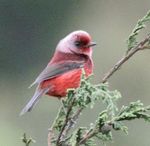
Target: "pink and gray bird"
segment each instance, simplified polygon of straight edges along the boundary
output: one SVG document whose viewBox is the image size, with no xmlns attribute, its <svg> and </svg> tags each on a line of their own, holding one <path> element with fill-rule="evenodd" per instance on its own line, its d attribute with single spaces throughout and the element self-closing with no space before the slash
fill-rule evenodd
<svg viewBox="0 0 150 146">
<path fill-rule="evenodd" d="M 31 85 L 30 87 L 36 84 L 37 84 L 37 87 L 35 92 L 33 96 L 21 112 L 20 114 L 22 115 L 27 112 L 31 111 L 33 107 L 39 100 L 42 95 L 46 94 L 50 96 L 53 96 L 58 98 L 65 97 L 67 92 L 67 89 L 71 88 L 75 88 L 79 87 L 82 73 L 82 69 L 83 67 L 86 75 L 87 76 L 89 76 L 93 71 L 93 66 L 92 53 L 93 51 L 92 46 L 96 45 L 96 43 L 92 42 L 91 36 L 86 32 L 84 31 L 78 30 L 80 31 L 75 31 L 69 34 L 59 42 L 57 46 L 54 54 L 52 58 L 46 67 Z"/>
</svg>

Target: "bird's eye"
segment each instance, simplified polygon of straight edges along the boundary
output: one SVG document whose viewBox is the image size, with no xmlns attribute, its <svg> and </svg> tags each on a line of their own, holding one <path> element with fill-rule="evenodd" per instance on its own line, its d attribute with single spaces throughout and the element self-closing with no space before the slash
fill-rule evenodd
<svg viewBox="0 0 150 146">
<path fill-rule="evenodd" d="M 82 44 L 82 42 L 80 41 L 76 41 L 75 44 L 77 47 L 81 46 Z"/>
</svg>

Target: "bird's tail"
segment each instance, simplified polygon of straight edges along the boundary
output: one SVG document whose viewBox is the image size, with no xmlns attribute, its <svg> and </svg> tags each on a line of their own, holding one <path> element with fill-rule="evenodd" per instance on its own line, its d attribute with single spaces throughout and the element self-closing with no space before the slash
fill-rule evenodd
<svg viewBox="0 0 150 146">
<path fill-rule="evenodd" d="M 42 95 L 48 92 L 49 88 L 41 89 L 37 88 L 37 89 L 34 94 L 32 98 L 31 99 L 22 110 L 20 114 L 20 116 L 24 115 L 26 112 L 30 112 L 32 109 L 36 104 L 39 100 Z"/>
</svg>

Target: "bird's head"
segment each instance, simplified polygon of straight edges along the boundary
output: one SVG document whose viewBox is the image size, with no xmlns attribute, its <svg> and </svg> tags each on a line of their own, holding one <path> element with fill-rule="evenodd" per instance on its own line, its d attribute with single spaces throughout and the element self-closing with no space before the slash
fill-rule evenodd
<svg viewBox="0 0 150 146">
<path fill-rule="evenodd" d="M 57 47 L 57 50 L 62 52 L 65 53 L 77 54 L 77 55 L 79 54 L 83 54 L 88 56 L 91 57 L 92 53 L 92 46 L 96 45 L 96 43 L 92 42 L 91 36 L 86 32 L 84 31 L 78 30 L 80 31 L 75 31 L 69 34 L 64 38 L 60 41 Z"/>
</svg>

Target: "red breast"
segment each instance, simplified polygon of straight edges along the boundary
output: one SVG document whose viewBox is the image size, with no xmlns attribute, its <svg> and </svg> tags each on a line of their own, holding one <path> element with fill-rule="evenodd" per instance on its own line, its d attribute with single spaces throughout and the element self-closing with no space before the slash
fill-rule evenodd
<svg viewBox="0 0 150 146">
<path fill-rule="evenodd" d="M 52 87 L 47 93 L 49 95 L 58 97 L 58 98 L 66 96 L 67 89 L 71 88 L 75 88 L 79 87 L 80 83 L 80 81 L 82 73 L 82 69 L 76 69 L 72 71 L 70 71 L 52 79 L 47 80 L 43 81 L 40 85 L 41 88 L 45 88 L 49 86 L 53 86 Z M 86 57 L 87 56 L 80 55 L 68 54 L 60 52 L 57 52 L 52 59 L 48 65 L 50 65 L 56 62 L 62 61 L 62 57 L 64 60 L 65 61 L 70 60 L 74 61 L 75 60 L 85 60 L 84 67 L 84 69 L 87 77 L 88 76 L 93 72 L 93 63 L 91 59 Z"/>
</svg>

